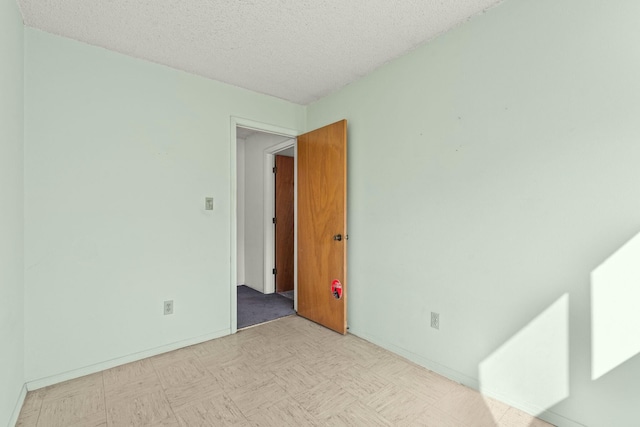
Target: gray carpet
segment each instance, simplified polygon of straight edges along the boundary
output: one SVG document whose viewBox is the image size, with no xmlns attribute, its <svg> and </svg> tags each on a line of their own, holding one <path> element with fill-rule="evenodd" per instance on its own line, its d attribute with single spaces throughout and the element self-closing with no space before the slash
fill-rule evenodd
<svg viewBox="0 0 640 427">
<path fill-rule="evenodd" d="M 244 285 L 237 286 L 237 325 L 238 329 L 243 328 L 294 314 L 293 301 L 276 293 L 270 294 L 264 294 Z"/>
<path fill-rule="evenodd" d="M 293 290 L 289 291 L 279 292 L 278 294 L 282 296 L 291 300 L 295 299 L 294 298 L 294 291 Z"/>
</svg>

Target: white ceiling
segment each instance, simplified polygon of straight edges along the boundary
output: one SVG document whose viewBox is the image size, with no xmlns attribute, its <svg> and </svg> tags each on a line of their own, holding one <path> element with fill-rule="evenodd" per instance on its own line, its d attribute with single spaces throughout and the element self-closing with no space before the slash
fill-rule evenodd
<svg viewBox="0 0 640 427">
<path fill-rule="evenodd" d="M 502 0 L 179 0 L 18 0 L 26 25 L 98 46 L 304 105 L 308 104 L 364 76 L 380 66 L 496 4 Z"/>
</svg>

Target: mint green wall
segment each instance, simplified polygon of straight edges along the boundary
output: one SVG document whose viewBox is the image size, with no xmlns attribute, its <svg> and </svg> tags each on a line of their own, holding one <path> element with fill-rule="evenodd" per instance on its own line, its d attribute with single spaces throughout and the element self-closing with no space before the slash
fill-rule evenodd
<svg viewBox="0 0 640 427">
<path fill-rule="evenodd" d="M 624 426 L 636 423 L 636 384 L 640 374 L 640 360 L 636 356 L 597 379 L 591 380 L 590 272 L 640 230 L 640 204 L 635 183 L 640 181 L 640 82 L 639 34 L 635 20 L 640 8 L 634 1 L 597 2 L 511 0 L 307 108 L 26 28 L 25 144 L 25 379 L 37 381 L 176 343 L 225 333 L 229 330 L 230 266 L 230 115 L 293 129 L 312 129 L 343 118 L 349 119 L 349 323 L 352 331 L 442 373 L 529 410 L 543 411 L 544 417 L 559 425 Z M 10 382 L 0 381 L 0 425 L 10 414 L 22 383 L 22 100 L 22 25 L 12 0 L 2 4 L 0 23 L 16 37 L 2 38 L 0 82 L 2 230 L 2 297 L 15 303 L 2 316 L 1 338 L 18 344 L 0 355 Z M 532 372 L 553 386 L 543 390 L 528 387 Z M 175 301 L 175 315 L 162 317 L 160 306 L 165 298 Z M 441 313 L 440 331 L 429 328 L 430 311 Z M 204 196 L 215 198 L 214 212 L 202 211 Z M 518 380 L 516 389 L 505 395 L 511 378 Z"/>
<path fill-rule="evenodd" d="M 2 31 L 0 38 L 0 107 L 0 299 L 2 306 L 0 313 L 0 426 L 8 425 L 11 421 L 24 384 L 24 373 L 23 362 L 24 350 L 23 317 L 24 313 L 23 236 L 24 229 L 23 208 L 23 151 L 24 147 L 23 128 L 23 30 L 22 19 L 15 0 L 0 0 L 0 27 Z"/>
<path fill-rule="evenodd" d="M 637 426 L 640 357 L 634 357 L 596 380 L 591 379 L 591 347 L 590 272 L 640 230 L 640 56 L 639 5 L 638 1 L 510 0 L 332 95 L 308 106 L 308 130 L 344 118 L 349 119 L 349 331 L 392 349 L 453 378 L 496 395 L 509 390 L 509 381 L 515 381 L 515 391 L 505 399 L 518 407 L 549 411 L 542 416 L 560 425 Z M 440 331 L 429 327 L 431 311 L 440 313 Z M 535 389 L 535 380 L 551 381 L 547 389 Z"/>
<path fill-rule="evenodd" d="M 104 362 L 139 355 L 156 348 L 230 333 L 231 142 L 231 115 L 290 129 L 304 129 L 304 107 L 28 28 L 25 32 L 26 82 L 25 188 L 26 380 L 40 380 L 85 367 L 102 368 Z M 174 299 L 174 315 L 162 316 L 163 300 Z M 204 197 L 214 197 L 214 212 L 204 211 Z"/>
</svg>

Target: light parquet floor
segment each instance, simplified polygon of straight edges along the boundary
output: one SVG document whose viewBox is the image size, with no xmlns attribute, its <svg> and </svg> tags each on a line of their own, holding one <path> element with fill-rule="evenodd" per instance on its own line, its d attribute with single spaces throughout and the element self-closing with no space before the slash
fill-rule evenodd
<svg viewBox="0 0 640 427">
<path fill-rule="evenodd" d="M 167 426 L 428 426 L 440 427 L 457 426 L 541 427 L 549 424 L 451 381 L 352 335 L 342 336 L 296 316 L 291 316 L 228 336 L 135 362 L 28 393 L 17 425 L 42 427 Z"/>
</svg>

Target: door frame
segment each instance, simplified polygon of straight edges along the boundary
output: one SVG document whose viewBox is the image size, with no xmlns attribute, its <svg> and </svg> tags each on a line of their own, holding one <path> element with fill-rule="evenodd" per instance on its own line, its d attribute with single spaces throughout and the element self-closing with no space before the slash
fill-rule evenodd
<svg viewBox="0 0 640 427">
<path fill-rule="evenodd" d="M 296 139 L 294 138 L 268 148 L 264 149 L 264 166 L 263 170 L 264 198 L 264 228 L 264 293 L 269 294 L 275 292 L 275 277 L 271 270 L 275 267 L 275 228 L 272 220 L 275 215 L 275 177 L 273 171 L 275 164 L 275 158 L 276 154 L 291 147 L 296 151 Z M 297 232 L 295 224 L 297 224 L 297 161 L 294 155 L 294 309 L 296 309 L 295 292 L 297 285 L 296 269 L 297 267 Z"/>
<path fill-rule="evenodd" d="M 283 136 L 295 139 L 301 132 L 296 130 L 268 124 L 248 119 L 235 116 L 231 116 L 230 121 L 230 204 L 229 208 L 231 228 L 230 231 L 230 292 L 230 334 L 237 333 L 237 227 L 237 136 L 236 127 L 241 127 Z"/>
</svg>

